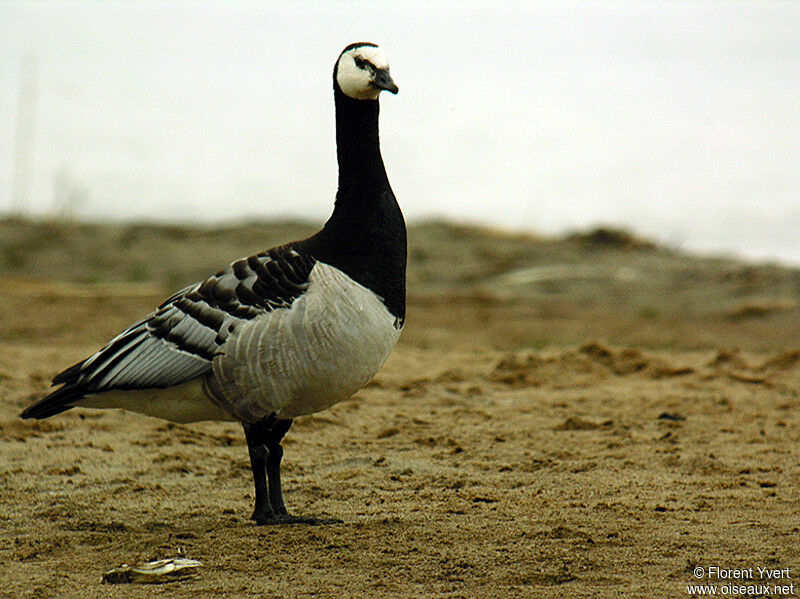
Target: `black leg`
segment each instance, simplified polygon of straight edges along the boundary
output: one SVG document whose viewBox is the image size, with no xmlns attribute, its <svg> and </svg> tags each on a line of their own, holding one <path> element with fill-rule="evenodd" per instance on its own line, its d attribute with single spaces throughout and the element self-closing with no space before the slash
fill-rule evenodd
<svg viewBox="0 0 800 599">
<path fill-rule="evenodd" d="M 257 522 L 266 521 L 274 518 L 268 491 L 266 470 L 268 458 L 264 437 L 275 420 L 274 416 L 250 425 L 243 425 L 249 453 L 255 488 L 255 508 L 251 519 Z"/>
<path fill-rule="evenodd" d="M 272 508 L 275 513 L 281 515 L 287 515 L 287 511 L 283 500 L 280 469 L 283 452 L 280 442 L 288 431 L 292 424 L 292 420 L 277 420 L 268 439 L 267 449 L 268 455 L 267 457 L 266 468 L 269 484 L 269 497 Z"/>
<path fill-rule="evenodd" d="M 258 525 L 273 524 L 293 524 L 297 523 L 316 524 L 341 523 L 339 519 L 325 519 L 293 516 L 287 513 L 282 494 L 280 468 L 283 452 L 280 442 L 291 427 L 292 420 L 277 420 L 273 415 L 251 425 L 244 425 L 255 485 L 255 508 L 252 518 Z"/>
<path fill-rule="evenodd" d="M 258 446 L 248 446 L 255 487 L 255 508 L 251 520 L 257 520 L 263 516 L 265 512 L 270 512 L 270 504 L 267 486 L 266 467 L 267 450 L 262 444 Z"/>
</svg>

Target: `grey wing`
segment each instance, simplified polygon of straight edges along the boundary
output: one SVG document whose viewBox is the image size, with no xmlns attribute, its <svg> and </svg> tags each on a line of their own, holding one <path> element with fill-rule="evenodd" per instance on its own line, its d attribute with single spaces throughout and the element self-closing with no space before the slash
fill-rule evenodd
<svg viewBox="0 0 800 599">
<path fill-rule="evenodd" d="M 288 307 L 304 290 L 314 261 L 290 249 L 280 248 L 234 262 L 231 266 L 202 282 L 186 288 L 171 297 L 148 317 L 126 330 L 93 355 L 56 376 L 52 384 L 62 386 L 23 412 L 22 418 L 44 418 L 69 409 L 85 396 L 109 391 L 167 387 L 180 384 L 211 372 L 213 358 L 220 351 L 228 336 L 238 325 L 275 308 Z"/>
<path fill-rule="evenodd" d="M 113 389 L 135 389 L 176 385 L 201 375 L 209 370 L 216 346 L 215 340 L 218 334 L 212 324 L 222 321 L 208 306 L 198 305 L 194 317 L 185 311 L 187 291 L 160 308 L 146 319 L 130 328 L 114 339 L 105 347 L 82 363 L 80 369 L 80 382 L 91 392 Z"/>
</svg>

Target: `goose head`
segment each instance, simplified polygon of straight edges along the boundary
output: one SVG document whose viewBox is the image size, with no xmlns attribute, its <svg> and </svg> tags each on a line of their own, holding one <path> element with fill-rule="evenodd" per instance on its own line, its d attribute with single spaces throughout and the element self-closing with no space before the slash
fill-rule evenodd
<svg viewBox="0 0 800 599">
<path fill-rule="evenodd" d="M 398 89 L 389 72 L 388 60 L 384 51 L 376 45 L 368 42 L 363 42 L 348 45 L 343 51 L 337 61 L 334 71 L 334 85 L 348 97 L 359 100 L 376 100 L 383 89 L 396 95 Z"/>
</svg>

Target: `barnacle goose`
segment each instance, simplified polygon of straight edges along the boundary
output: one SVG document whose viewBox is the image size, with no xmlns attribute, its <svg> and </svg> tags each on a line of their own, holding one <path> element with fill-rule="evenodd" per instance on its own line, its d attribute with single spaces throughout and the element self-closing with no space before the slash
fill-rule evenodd
<svg viewBox="0 0 800 599">
<path fill-rule="evenodd" d="M 405 316 L 406 232 L 403 216 L 390 186 L 380 152 L 378 131 L 379 93 L 384 90 L 397 94 L 384 51 L 371 42 L 348 45 L 338 58 L 333 73 L 338 167 L 338 190 L 332 215 L 317 235 L 238 260 L 208 279 L 180 290 L 146 318 L 117 336 L 98 352 L 55 376 L 52 384 L 61 386 L 22 413 L 22 418 L 47 418 L 74 407 L 121 408 L 183 423 L 207 420 L 238 420 L 243 424 L 255 485 L 255 509 L 252 517 L 258 524 L 315 523 L 321 520 L 288 515 L 281 493 L 280 468 L 283 451 L 280 443 L 295 418 L 323 410 L 351 396 L 372 378 L 390 354 L 400 335 Z"/>
</svg>

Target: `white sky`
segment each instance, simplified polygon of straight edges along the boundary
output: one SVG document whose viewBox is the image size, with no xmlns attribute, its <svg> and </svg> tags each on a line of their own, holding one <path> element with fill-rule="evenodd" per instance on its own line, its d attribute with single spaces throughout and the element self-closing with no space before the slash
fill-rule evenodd
<svg viewBox="0 0 800 599">
<path fill-rule="evenodd" d="M 800 260 L 800 2 L 612 2 L 498 3 L 320 2 L 316 3 L 0 2 L 0 212 L 11 208 L 20 71 L 24 55 L 36 55 L 39 68 L 31 211 L 44 214 L 54 208 L 54 178 L 64 172 L 89 192 L 82 216 L 107 219 L 216 220 L 275 215 L 325 219 L 331 209 L 336 179 L 331 76 L 334 61 L 343 46 L 352 41 L 376 41 L 387 51 L 400 94 L 382 97 L 381 143 L 392 185 L 408 218 L 439 216 L 552 233 L 601 223 L 628 226 L 641 233 L 687 247 Z"/>
</svg>

